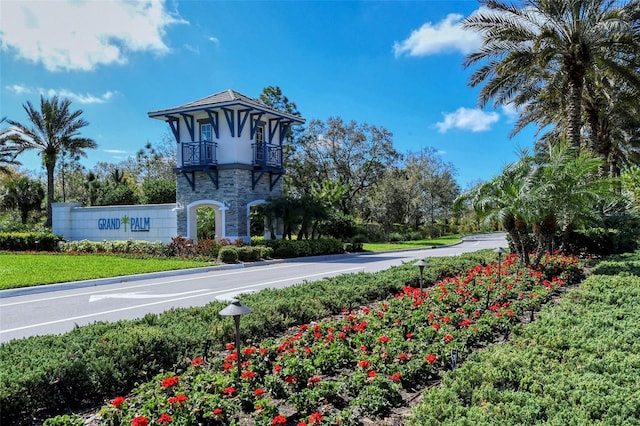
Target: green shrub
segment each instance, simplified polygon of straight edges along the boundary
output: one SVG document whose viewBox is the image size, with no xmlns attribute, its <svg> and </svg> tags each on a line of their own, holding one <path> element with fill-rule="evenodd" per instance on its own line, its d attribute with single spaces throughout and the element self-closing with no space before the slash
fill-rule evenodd
<svg viewBox="0 0 640 426">
<path fill-rule="evenodd" d="M 260 247 L 248 246 L 242 246 L 237 249 L 238 256 L 238 260 L 243 261 L 258 261 L 261 257 L 262 251 Z"/>
<path fill-rule="evenodd" d="M 57 249 L 58 242 L 63 240 L 63 237 L 49 232 L 0 232 L 0 250 L 8 250 L 19 251 L 30 250 L 53 251 Z"/>
<path fill-rule="evenodd" d="M 389 234 L 389 242 L 399 242 L 404 240 L 403 235 L 397 232 L 393 232 Z"/>
<path fill-rule="evenodd" d="M 222 247 L 219 252 L 218 257 L 218 261 L 225 263 L 236 263 L 239 258 L 239 252 L 237 247 L 228 245 Z"/>
<path fill-rule="evenodd" d="M 388 236 L 382 224 L 376 223 L 368 223 L 364 225 L 364 232 L 368 240 L 363 242 L 385 242 L 388 240 Z"/>
<path fill-rule="evenodd" d="M 283 239 L 277 240 L 256 240 L 254 243 L 258 245 L 263 245 L 272 248 L 274 257 L 281 258 L 300 257 L 344 253 L 343 243 L 340 240 L 331 238 L 323 238 L 314 240 L 287 240 Z"/>
</svg>

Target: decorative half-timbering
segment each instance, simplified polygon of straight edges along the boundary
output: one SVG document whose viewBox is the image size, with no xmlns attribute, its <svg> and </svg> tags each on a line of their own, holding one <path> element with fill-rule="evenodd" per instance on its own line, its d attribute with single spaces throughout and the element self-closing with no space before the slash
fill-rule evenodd
<svg viewBox="0 0 640 426">
<path fill-rule="evenodd" d="M 282 195 L 282 177 L 284 173 L 283 148 L 288 131 L 295 125 L 305 123 L 303 118 L 273 109 L 253 99 L 232 90 L 226 90 L 186 104 L 171 108 L 149 112 L 149 117 L 167 122 L 177 142 L 177 169 L 178 233 L 191 238 L 196 238 L 196 209 L 201 206 L 210 206 L 216 210 L 216 238 L 242 239 L 249 240 L 249 208 L 259 202 Z"/>
</svg>

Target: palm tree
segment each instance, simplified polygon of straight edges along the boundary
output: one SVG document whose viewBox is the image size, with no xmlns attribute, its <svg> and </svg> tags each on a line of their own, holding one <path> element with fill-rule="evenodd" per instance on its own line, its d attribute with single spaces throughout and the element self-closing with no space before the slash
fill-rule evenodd
<svg viewBox="0 0 640 426">
<path fill-rule="evenodd" d="M 0 173 L 6 174 L 10 174 L 11 170 L 10 166 L 18 166 L 21 164 L 16 160 L 17 148 L 13 142 L 13 136 L 16 134 L 10 129 L 3 129 L 0 133 Z M 0 121 L 1 123 L 7 120 L 3 117 Z"/>
<path fill-rule="evenodd" d="M 581 139 L 583 90 L 587 73 L 596 65 L 612 72 L 635 87 L 640 87 L 640 76 L 635 72 L 640 51 L 640 28 L 637 23 L 639 6 L 638 0 L 624 2 L 613 0 L 522 0 L 517 3 L 508 3 L 501 0 L 480 0 L 485 9 L 467 18 L 463 23 L 463 28 L 481 33 L 484 45 L 477 51 L 467 56 L 464 62 L 465 68 L 483 62 L 483 65 L 471 75 L 470 85 L 474 87 L 486 82 L 479 95 L 479 103 L 483 108 L 492 98 L 495 105 L 506 105 L 510 103 L 524 107 L 541 99 L 551 99 L 561 107 L 564 117 L 559 123 L 557 111 L 548 111 L 555 126 L 562 126 L 568 138 L 575 147 L 580 147 Z"/>
<path fill-rule="evenodd" d="M 482 222 L 486 225 L 490 225 L 496 222 L 500 224 L 511 240 L 512 247 L 518 255 L 523 266 L 529 263 L 529 252 L 533 247 L 529 238 L 530 226 L 530 196 L 528 192 L 532 173 L 534 174 L 533 159 L 528 152 L 523 151 L 518 162 L 507 165 L 501 174 L 482 184 L 462 194 L 456 199 L 455 204 L 459 205 L 464 202 L 470 202 Z"/>
<path fill-rule="evenodd" d="M 41 96 L 40 112 L 28 101 L 23 107 L 27 114 L 30 122 L 30 126 L 11 120 L 7 121 L 19 131 L 15 139 L 20 153 L 29 150 L 38 150 L 47 173 L 47 217 L 45 226 L 52 226 L 52 204 L 54 200 L 54 172 L 58 158 L 63 153 L 85 156 L 84 149 L 96 148 L 97 144 L 91 139 L 78 136 L 80 129 L 90 124 L 81 118 L 82 110 L 70 111 L 71 100 L 65 99 L 59 99 L 57 95 L 48 100 Z"/>
<path fill-rule="evenodd" d="M 610 190 L 612 181 L 599 177 L 598 170 L 605 163 L 587 150 L 579 151 L 565 141 L 548 142 L 545 152 L 538 152 L 535 161 L 537 165 L 536 172 L 531 175 L 528 190 L 530 204 L 528 209 L 533 231 L 537 241 L 536 258 L 534 263 L 538 263 L 545 251 L 551 251 L 555 248 L 567 249 L 571 232 L 580 226 L 597 224 L 602 221 L 596 213 L 599 201 L 615 196 Z M 560 233 L 560 240 L 557 246 L 554 241 L 556 233 Z"/>
</svg>

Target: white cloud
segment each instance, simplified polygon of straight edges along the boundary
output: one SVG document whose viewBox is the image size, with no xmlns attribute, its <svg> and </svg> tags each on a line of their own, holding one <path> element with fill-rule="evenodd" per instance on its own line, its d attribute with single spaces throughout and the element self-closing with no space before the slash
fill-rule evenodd
<svg viewBox="0 0 640 426">
<path fill-rule="evenodd" d="M 26 94 L 36 94 L 43 95 L 47 97 L 51 97 L 56 95 L 63 98 L 67 98 L 75 102 L 82 104 L 101 104 L 106 103 L 118 92 L 108 91 L 98 96 L 87 93 L 88 94 L 79 94 L 66 89 L 53 89 L 35 88 L 17 84 L 6 86 L 7 89 L 19 95 Z"/>
<path fill-rule="evenodd" d="M 437 128 L 440 133 L 445 133 L 449 130 L 454 128 L 471 131 L 472 132 L 480 132 L 489 130 L 491 125 L 497 122 L 500 117 L 498 113 L 494 112 L 485 112 L 479 109 L 470 109 L 462 107 L 454 111 L 456 112 L 444 114 L 444 121 L 436 123 L 435 127 Z"/>
<path fill-rule="evenodd" d="M 411 56 L 425 56 L 451 50 L 455 51 L 459 51 L 464 54 L 470 53 L 481 46 L 481 39 L 478 33 L 463 30 L 460 23 L 464 16 L 457 14 L 449 14 L 446 18 L 435 24 L 428 22 L 424 24 L 418 29 L 413 31 L 408 38 L 401 42 L 395 42 L 393 48 L 395 57 L 399 57 L 404 55 Z"/>
<path fill-rule="evenodd" d="M 0 35 L 0 49 L 14 53 L 17 57 L 36 63 L 42 63 L 47 70 L 52 71 L 76 70 L 89 71 L 101 65 L 126 63 L 128 53 L 148 51 L 160 55 L 168 53 L 170 49 L 163 40 L 168 26 L 187 22 L 169 13 L 165 8 L 164 0 L 138 0 L 134 1 L 59 1 L 25 2 L 17 1 L 3 2 Z"/>
<path fill-rule="evenodd" d="M 106 149 L 102 151 L 112 154 L 127 154 L 127 151 L 115 149 Z"/>
<path fill-rule="evenodd" d="M 219 39 L 216 37 L 209 37 L 208 40 L 216 44 L 219 44 Z"/>
<path fill-rule="evenodd" d="M 201 53 L 200 52 L 198 48 L 198 47 L 192 45 L 187 43 L 188 44 L 184 44 L 185 49 L 186 49 L 191 52 L 197 54 Z"/>
<path fill-rule="evenodd" d="M 512 103 L 508 103 L 510 104 L 503 105 L 501 108 L 503 114 L 507 117 L 509 121 L 513 122 L 514 121 L 519 117 L 520 113 L 520 109 L 519 109 Z"/>
</svg>

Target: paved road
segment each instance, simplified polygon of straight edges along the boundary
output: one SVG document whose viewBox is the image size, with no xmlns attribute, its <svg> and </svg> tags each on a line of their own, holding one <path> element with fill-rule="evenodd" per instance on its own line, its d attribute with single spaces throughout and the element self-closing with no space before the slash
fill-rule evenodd
<svg viewBox="0 0 640 426">
<path fill-rule="evenodd" d="M 215 300 L 231 300 L 238 294 L 258 291 L 265 288 L 279 288 L 347 273 L 374 272 L 417 259 L 427 257 L 453 256 L 482 249 L 507 245 L 503 234 L 489 234 L 467 237 L 461 244 L 442 248 L 354 255 L 342 255 L 295 259 L 262 263 L 248 268 L 241 265 L 140 276 L 52 285 L 23 289 L 0 291 L 0 342 L 36 335 L 65 333 L 78 325 L 83 325 L 99 321 L 111 321 L 139 318 L 148 313 L 159 313 L 174 308 L 201 306 Z"/>
</svg>

